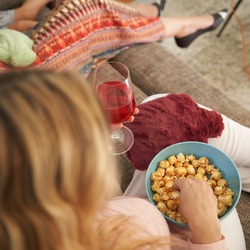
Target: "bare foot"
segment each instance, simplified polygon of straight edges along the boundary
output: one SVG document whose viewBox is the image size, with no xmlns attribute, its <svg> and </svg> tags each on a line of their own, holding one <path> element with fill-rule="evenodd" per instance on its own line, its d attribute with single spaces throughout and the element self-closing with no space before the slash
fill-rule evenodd
<svg viewBox="0 0 250 250">
<path fill-rule="evenodd" d="M 162 21 L 165 28 L 165 38 L 173 37 L 177 37 L 180 38 L 188 35 L 200 29 L 203 29 L 208 27 L 212 25 L 214 21 L 214 19 L 212 15 L 208 15 L 204 16 L 184 17 L 165 17 L 161 18 Z"/>
<path fill-rule="evenodd" d="M 199 16 L 189 17 L 185 17 L 183 21 L 183 25 L 179 32 L 177 33 L 175 37 L 179 37 L 178 38 L 186 36 L 195 32 L 198 30 L 207 28 L 212 25 L 214 21 L 214 17 L 211 15 L 207 15 L 205 16 Z"/>
</svg>

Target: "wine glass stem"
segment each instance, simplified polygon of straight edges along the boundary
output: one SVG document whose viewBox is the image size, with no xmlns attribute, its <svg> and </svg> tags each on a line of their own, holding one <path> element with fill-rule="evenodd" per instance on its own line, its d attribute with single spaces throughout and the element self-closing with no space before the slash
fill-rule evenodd
<svg viewBox="0 0 250 250">
<path fill-rule="evenodd" d="M 113 130 L 111 134 L 111 138 L 112 140 L 119 139 L 120 136 L 118 130 Z"/>
</svg>

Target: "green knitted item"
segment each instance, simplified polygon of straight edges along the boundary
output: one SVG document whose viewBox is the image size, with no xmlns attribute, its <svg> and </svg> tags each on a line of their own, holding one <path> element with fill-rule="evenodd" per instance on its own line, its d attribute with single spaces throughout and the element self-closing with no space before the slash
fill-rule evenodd
<svg viewBox="0 0 250 250">
<path fill-rule="evenodd" d="M 7 64 L 17 67 L 23 67 L 27 66 L 31 64 L 35 61 L 36 57 L 36 53 L 32 50 L 33 44 L 33 40 L 31 40 L 28 36 L 21 32 L 9 29 L 3 29 L 1 30 L 0 31 L 0 61 L 1 61 Z"/>
</svg>

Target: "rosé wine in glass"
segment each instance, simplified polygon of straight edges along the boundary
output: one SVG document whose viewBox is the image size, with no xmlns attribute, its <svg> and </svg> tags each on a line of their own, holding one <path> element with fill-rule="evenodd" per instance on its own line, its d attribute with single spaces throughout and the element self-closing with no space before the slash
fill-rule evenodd
<svg viewBox="0 0 250 250">
<path fill-rule="evenodd" d="M 107 115 L 111 124 L 120 124 L 125 122 L 132 116 L 136 106 L 129 69 L 123 64 L 119 62 L 107 62 L 103 63 L 96 68 L 94 75 L 94 84 L 98 95 L 106 111 L 107 111 Z M 113 148 L 111 153 L 115 155 L 122 154 L 128 151 L 132 146 L 134 142 L 134 138 L 133 134 L 131 130 L 125 126 L 121 128 L 112 131 L 111 137 Z"/>
<path fill-rule="evenodd" d="M 113 124 L 122 123 L 129 119 L 130 117 L 133 113 L 136 105 L 133 92 L 124 84 L 118 81 L 110 81 L 104 83 L 97 88 L 97 91 L 100 98 L 101 99 L 110 119 L 110 122 Z"/>
</svg>

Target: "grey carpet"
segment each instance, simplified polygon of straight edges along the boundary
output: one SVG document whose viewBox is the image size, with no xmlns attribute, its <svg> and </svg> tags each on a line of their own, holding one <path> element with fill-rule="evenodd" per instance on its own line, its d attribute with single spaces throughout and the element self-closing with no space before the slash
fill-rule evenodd
<svg viewBox="0 0 250 250">
<path fill-rule="evenodd" d="M 213 84 L 219 87 L 229 95 L 235 99 L 241 102 L 242 105 L 250 110 L 250 82 L 242 66 L 242 36 L 235 18 L 233 17 L 219 39 L 216 35 L 222 25 L 215 31 L 206 33 L 198 38 L 186 49 L 179 48 L 175 43 L 174 39 L 170 38 L 162 43 L 168 48 L 190 66 L 198 71 Z M 231 0 L 210 0 L 208 1 L 192 0 L 187 1 L 183 0 L 167 0 L 167 4 L 164 12 L 164 16 L 178 16 L 201 15 L 209 13 L 214 13 L 222 9 L 227 8 L 230 10 L 231 6 Z M 240 18 L 245 28 L 245 32 L 247 49 L 247 60 L 250 69 L 250 20 L 249 16 L 250 10 L 250 1 L 243 1 L 237 10 L 237 14 Z"/>
</svg>

